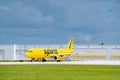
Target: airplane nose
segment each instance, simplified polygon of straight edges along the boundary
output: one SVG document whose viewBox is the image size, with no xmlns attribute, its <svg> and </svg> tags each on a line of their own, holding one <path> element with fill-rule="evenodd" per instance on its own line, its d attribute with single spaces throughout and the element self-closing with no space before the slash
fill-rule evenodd
<svg viewBox="0 0 120 80">
<path fill-rule="evenodd" d="M 28 57 L 29 57 L 29 53 L 25 53 L 25 56 Z"/>
</svg>

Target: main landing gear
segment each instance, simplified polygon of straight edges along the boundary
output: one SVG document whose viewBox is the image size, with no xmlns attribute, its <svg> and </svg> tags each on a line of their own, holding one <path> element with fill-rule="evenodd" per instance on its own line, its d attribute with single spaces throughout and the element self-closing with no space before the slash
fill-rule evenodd
<svg viewBox="0 0 120 80">
<path fill-rule="evenodd" d="M 54 58 L 57 62 L 61 62 L 62 58 L 61 56 L 55 56 Z M 39 62 L 40 59 L 31 58 L 31 60 L 29 61 L 34 62 Z M 41 59 L 42 62 L 46 62 L 46 59 L 44 58 Z"/>
<path fill-rule="evenodd" d="M 46 59 L 44 58 L 43 57 L 42 62 L 46 62 Z"/>
<path fill-rule="evenodd" d="M 60 56 L 55 56 L 54 58 L 57 62 L 61 62 L 62 57 Z"/>
</svg>

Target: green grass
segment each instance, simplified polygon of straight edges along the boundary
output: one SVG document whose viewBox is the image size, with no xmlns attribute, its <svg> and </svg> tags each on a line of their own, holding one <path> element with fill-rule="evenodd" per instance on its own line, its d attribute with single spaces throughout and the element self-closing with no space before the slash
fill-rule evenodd
<svg viewBox="0 0 120 80">
<path fill-rule="evenodd" d="M 92 65 L 0 65 L 0 80 L 120 80 L 120 66 L 108 66 Z"/>
</svg>

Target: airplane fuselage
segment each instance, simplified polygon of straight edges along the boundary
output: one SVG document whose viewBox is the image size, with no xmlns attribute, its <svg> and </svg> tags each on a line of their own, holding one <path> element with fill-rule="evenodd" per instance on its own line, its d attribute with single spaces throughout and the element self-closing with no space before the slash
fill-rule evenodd
<svg viewBox="0 0 120 80">
<path fill-rule="evenodd" d="M 28 50 L 25 55 L 27 56 L 25 57 L 37 59 L 40 58 L 53 58 L 53 56 L 62 55 L 67 55 L 72 53 L 73 51 L 72 50 L 64 49 L 57 49 L 43 48 L 32 48 Z"/>
</svg>

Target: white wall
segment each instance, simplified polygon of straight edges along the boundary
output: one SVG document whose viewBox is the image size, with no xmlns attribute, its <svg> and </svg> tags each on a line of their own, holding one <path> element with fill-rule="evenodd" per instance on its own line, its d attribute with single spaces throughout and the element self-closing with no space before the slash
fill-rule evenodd
<svg viewBox="0 0 120 80">
<path fill-rule="evenodd" d="M 65 45 L 59 44 L 61 45 L 0 45 L 0 60 L 14 60 L 14 59 L 18 60 L 29 59 L 25 57 L 24 54 L 23 52 L 22 54 L 22 49 L 24 48 L 26 50 L 33 47 L 41 48 L 45 47 L 43 48 L 64 48 L 67 46 Z M 108 54 L 108 55 L 105 59 L 120 59 L 118 58 L 111 58 L 111 54 L 115 53 L 120 54 L 120 45 L 103 45 L 105 46 L 97 45 L 79 45 L 75 44 L 73 48 L 74 49 L 74 53 L 83 53 L 88 54 L 86 53 L 91 53 L 102 54 L 100 53 L 104 54 Z M 84 58 L 87 59 L 102 59 L 104 58 Z M 74 57 L 74 59 L 79 59 L 77 60 L 82 59 L 84 59 L 79 57 Z"/>
</svg>

